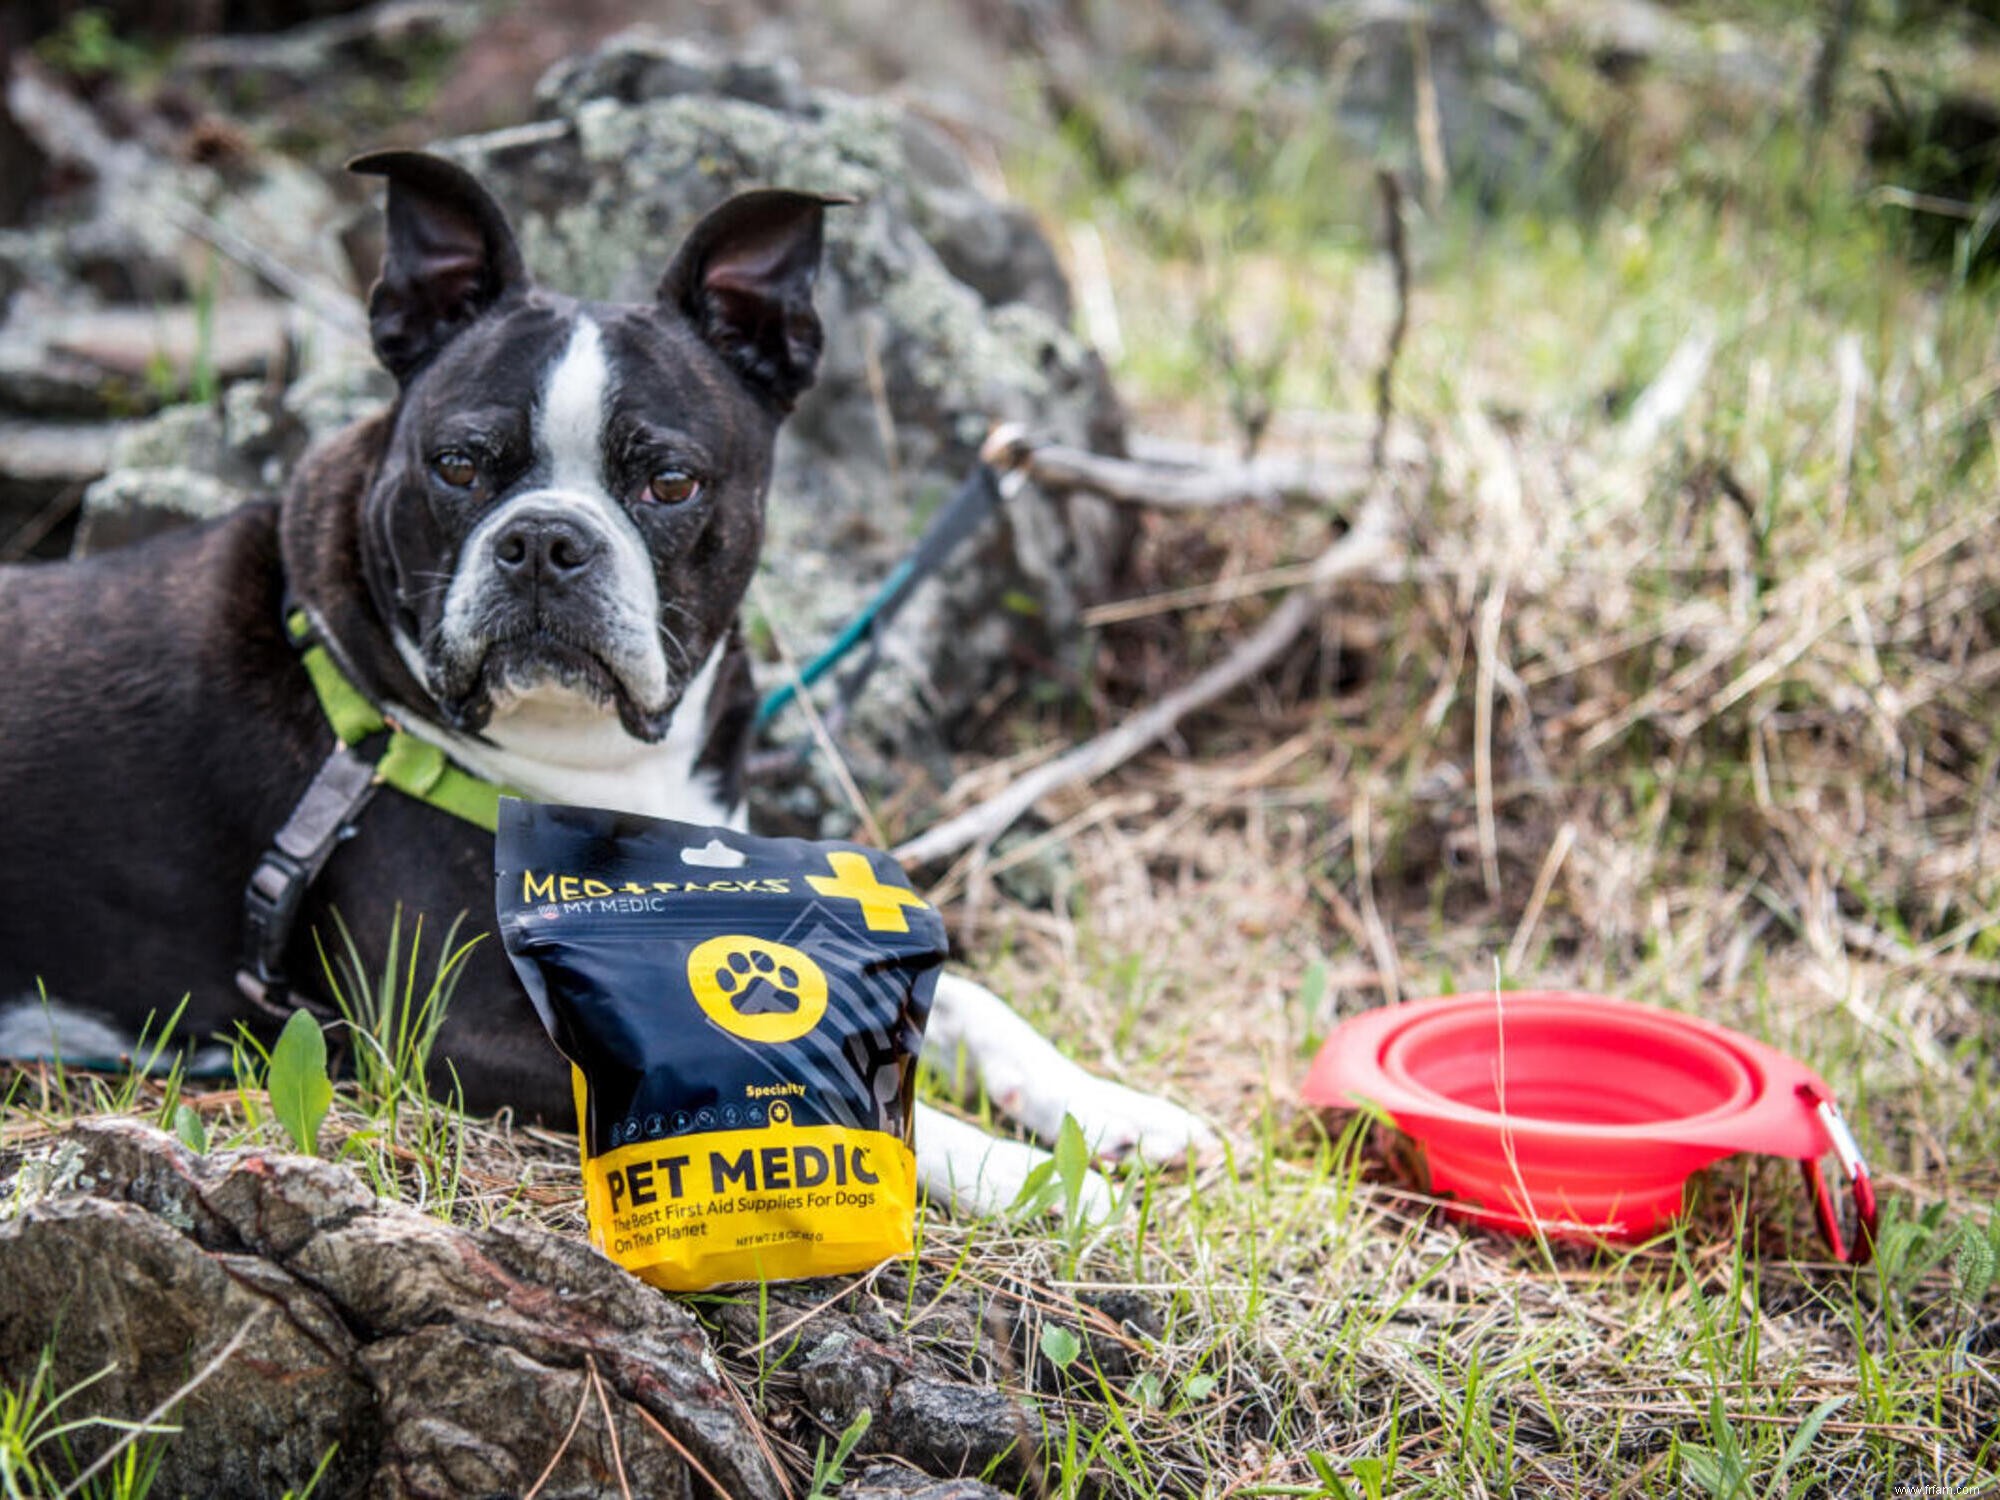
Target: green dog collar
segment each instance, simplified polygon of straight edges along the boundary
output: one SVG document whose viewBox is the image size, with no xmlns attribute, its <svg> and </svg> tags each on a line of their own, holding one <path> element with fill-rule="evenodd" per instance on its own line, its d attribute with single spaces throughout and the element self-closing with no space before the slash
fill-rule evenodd
<svg viewBox="0 0 2000 1500">
<path fill-rule="evenodd" d="M 413 736 L 386 718 L 342 672 L 325 645 L 314 638 L 310 621 L 303 609 L 291 610 L 285 626 L 308 674 L 326 719 L 343 745 L 353 747 L 374 734 L 389 732 L 388 746 L 375 765 L 375 781 L 491 832 L 497 829 L 499 799 L 507 790 L 454 766 L 438 746 Z"/>
</svg>

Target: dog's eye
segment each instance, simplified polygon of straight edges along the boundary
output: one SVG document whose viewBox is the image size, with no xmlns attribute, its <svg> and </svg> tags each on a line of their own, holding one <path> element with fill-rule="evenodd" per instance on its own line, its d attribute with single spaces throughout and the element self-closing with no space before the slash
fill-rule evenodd
<svg viewBox="0 0 2000 1500">
<path fill-rule="evenodd" d="M 678 469 L 663 469 L 652 476 L 645 491 L 651 499 L 667 505 L 682 504 L 692 499 L 699 493 L 701 486 L 699 478 Z"/>
<path fill-rule="evenodd" d="M 432 470 L 442 482 L 453 488 L 463 489 L 471 487 L 478 478 L 478 468 L 471 456 L 461 450 L 447 450 L 433 457 L 431 464 Z"/>
</svg>

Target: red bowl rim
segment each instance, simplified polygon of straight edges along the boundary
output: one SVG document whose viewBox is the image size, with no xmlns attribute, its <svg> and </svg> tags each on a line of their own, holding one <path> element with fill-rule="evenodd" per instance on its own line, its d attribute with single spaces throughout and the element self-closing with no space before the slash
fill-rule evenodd
<svg viewBox="0 0 2000 1500">
<path fill-rule="evenodd" d="M 1728 1152 L 1755 1151 L 1803 1157 L 1819 1154 L 1821 1139 L 1802 1091 L 1830 1099 L 1831 1092 L 1817 1074 L 1782 1052 L 1702 1018 L 1601 994 L 1540 990 L 1473 992 L 1415 1000 L 1374 1010 L 1341 1023 L 1325 1042 L 1304 1087 L 1308 1101 L 1333 1108 L 1370 1104 L 1386 1112 L 1408 1133 L 1422 1139 L 1424 1126 L 1444 1126 L 1558 1143 L 1676 1143 Z M 1408 1048 L 1442 1021 L 1495 1008 L 1504 1016 L 1510 1007 L 1540 1025 L 1567 1012 L 1606 1026 L 1645 1030 L 1654 1044 L 1711 1069 L 1732 1072 L 1739 1081 L 1728 1100 L 1690 1114 L 1616 1125 L 1507 1113 L 1465 1103 L 1425 1086 L 1395 1064 Z"/>
</svg>

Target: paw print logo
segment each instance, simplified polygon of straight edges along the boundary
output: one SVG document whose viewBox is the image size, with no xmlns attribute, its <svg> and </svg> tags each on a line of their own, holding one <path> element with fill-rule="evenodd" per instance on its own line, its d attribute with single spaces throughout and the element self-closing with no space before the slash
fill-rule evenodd
<svg viewBox="0 0 2000 1500">
<path fill-rule="evenodd" d="M 722 935 L 703 942 L 690 953 L 687 968 L 689 985 L 704 1014 L 725 1030 L 746 1040 L 767 1043 L 787 1043 L 812 1031 L 825 1012 L 828 991 L 825 974 L 809 956 L 787 945 L 748 935 Z"/>
</svg>

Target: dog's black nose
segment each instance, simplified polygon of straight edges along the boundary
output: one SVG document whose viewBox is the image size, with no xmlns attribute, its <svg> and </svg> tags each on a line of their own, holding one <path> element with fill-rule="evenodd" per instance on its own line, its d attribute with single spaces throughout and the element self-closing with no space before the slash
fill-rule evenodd
<svg viewBox="0 0 2000 1500">
<path fill-rule="evenodd" d="M 604 541 L 591 529 L 566 517 L 539 512 L 517 517 L 496 534 L 492 543 L 492 558 L 500 574 L 520 583 L 564 584 L 589 570 L 605 550 Z"/>
</svg>

